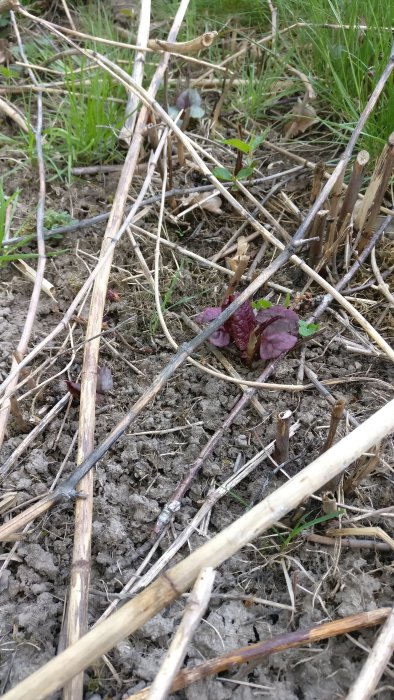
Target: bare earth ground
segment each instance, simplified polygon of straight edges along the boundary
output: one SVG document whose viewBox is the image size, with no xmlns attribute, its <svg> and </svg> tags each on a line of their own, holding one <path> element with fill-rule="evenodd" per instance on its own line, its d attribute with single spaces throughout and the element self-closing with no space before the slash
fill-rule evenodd
<svg viewBox="0 0 394 700">
<path fill-rule="evenodd" d="M 185 365 L 96 469 L 90 613 L 90 624 L 94 623 L 141 562 L 132 563 L 133 552 L 146 541 L 159 513 L 190 464 L 213 431 L 220 426 L 240 393 L 236 387 L 206 376 Z M 298 536 L 282 551 L 279 530 L 255 542 L 219 568 L 210 605 L 188 651 L 187 664 L 193 664 L 236 647 L 317 622 L 390 605 L 393 598 L 391 552 L 337 548 L 311 543 Z M 72 505 L 55 507 L 42 521 L 35 523 L 0 576 L 1 689 L 10 688 L 57 653 L 61 631 L 64 600 L 69 580 L 73 532 Z M 246 699 L 260 696 L 285 700 L 323 700 L 342 697 L 357 674 L 377 632 L 373 629 L 268 657 L 265 662 L 237 673 L 237 683 L 218 679 L 200 682 L 176 694 L 179 698 Z M 108 305 L 108 326 L 118 326 L 127 344 L 109 332 L 105 339 L 120 353 L 116 358 L 103 342 L 99 361 L 112 368 L 114 390 L 98 408 L 96 443 L 105 436 L 171 357 L 172 351 L 158 327 L 152 340 L 149 332 L 154 315 L 152 295 L 126 238 L 117 248 L 111 284 L 120 292 L 120 302 Z M 291 461 L 285 468 L 290 477 L 317 456 L 326 436 L 330 413 L 328 402 L 312 386 L 301 393 L 259 391 L 259 397 L 266 413 L 263 421 L 251 407 L 241 415 L 191 487 L 173 524 L 158 547 L 159 556 L 197 511 L 210 489 L 226 480 L 234 470 L 274 438 L 276 414 L 290 407 L 301 426 L 291 442 Z M 393 395 L 394 371 L 388 360 L 350 353 L 336 340 L 338 333 L 351 339 L 351 334 L 326 313 L 323 332 L 307 345 L 306 360 L 321 380 L 336 378 L 341 382 L 330 388 L 336 398 L 344 397 L 354 417 L 361 422 Z M 185 606 L 182 598 L 107 655 L 114 670 L 101 663 L 86 673 L 86 699 L 121 699 L 153 679 Z M 74 403 L 54 420 L 45 434 L 36 441 L 2 484 L 2 493 L 17 491 L 17 505 L 46 492 L 56 475 L 78 427 L 78 404 Z M 48 261 L 46 276 L 55 286 L 56 303 L 42 295 L 31 346 L 35 345 L 57 322 L 87 274 L 100 250 L 101 228 L 66 235 L 57 246 L 70 251 Z M 26 316 L 32 285 L 9 265 L 1 269 L 0 336 L 1 340 L 0 379 L 5 379 Z M 272 467 L 268 461 L 213 509 L 206 531 L 197 532 L 175 560 L 187 554 L 242 514 L 257 494 L 267 494 L 286 479 L 282 473 L 268 480 Z M 68 193 L 48 192 L 78 219 L 109 209 L 117 178 L 106 176 L 77 181 Z M 220 297 L 225 284 L 220 274 L 185 260 L 171 303 L 204 291 L 206 295 L 172 310 L 192 314 Z M 388 508 L 393 502 L 393 480 L 388 465 L 393 456 L 389 442 L 382 452 L 385 461 L 345 499 L 355 509 Z M 218 225 L 213 215 L 200 214 L 189 220 L 191 232 L 200 220 L 204 224 L 196 237 L 187 232 L 181 241 L 168 223 L 169 238 L 206 257 L 218 250 L 225 239 L 213 237 Z M 40 416 L 65 393 L 64 375 L 20 402 L 25 419 Z M 271 381 L 297 384 L 298 350 L 279 366 Z M 77 322 L 72 332 L 76 354 L 68 374 L 75 381 L 81 368 L 81 347 L 84 329 Z M 171 251 L 162 250 L 161 288 L 167 289 L 176 269 Z M 24 437 L 12 419 L 2 455 L 2 463 Z M 301 290 L 305 280 L 289 265 L 274 281 Z M 40 382 L 63 370 L 70 360 L 69 345 L 50 368 L 39 375 Z M 250 595 L 291 606 L 289 580 L 295 595 L 295 612 L 241 599 Z M 190 332 L 172 312 L 165 316 L 178 343 L 190 336 Z M 389 666 L 381 681 L 379 699 L 393 698 L 393 672 Z M 36 202 L 35 185 L 27 173 L 23 185 L 26 210 Z M 391 517 L 360 521 L 360 525 L 379 525 L 393 537 Z M 234 215 L 225 206 L 219 225 L 234 226 Z M 58 337 L 34 366 L 56 353 L 61 343 Z M 152 261 L 153 245 L 144 241 L 141 245 L 149 265 Z M 75 467 L 75 447 L 65 463 L 65 476 Z M 382 333 L 392 337 L 392 317 L 387 316 Z M 311 519 L 319 513 L 311 502 L 305 505 Z M 188 424 L 192 425 L 172 434 L 159 431 Z M 208 361 L 214 361 L 206 344 L 200 354 Z M 123 360 L 133 363 L 143 374 L 137 375 Z M 249 373 L 250 378 L 258 377 L 260 362 Z M 249 372 L 233 357 L 233 362 L 244 375 Z M 156 431 L 152 434 L 133 436 L 133 432 Z M 314 530 L 324 534 L 325 523 Z M 340 435 L 349 429 L 341 422 Z"/>
</svg>

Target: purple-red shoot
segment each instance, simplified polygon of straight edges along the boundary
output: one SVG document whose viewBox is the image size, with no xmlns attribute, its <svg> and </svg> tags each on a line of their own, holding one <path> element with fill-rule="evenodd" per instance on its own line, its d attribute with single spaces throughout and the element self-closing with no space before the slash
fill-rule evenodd
<svg viewBox="0 0 394 700">
<path fill-rule="evenodd" d="M 265 360 L 277 358 L 284 352 L 293 348 L 297 341 L 299 322 L 299 316 L 292 310 L 280 305 L 275 305 L 255 312 L 249 300 L 245 301 L 240 307 L 209 339 L 212 344 L 218 347 L 224 347 L 233 342 L 240 351 L 243 358 L 248 361 L 252 361 L 258 349 L 260 358 Z M 208 323 L 217 318 L 239 294 L 233 294 L 219 307 L 209 307 L 195 317 L 198 323 Z"/>
</svg>

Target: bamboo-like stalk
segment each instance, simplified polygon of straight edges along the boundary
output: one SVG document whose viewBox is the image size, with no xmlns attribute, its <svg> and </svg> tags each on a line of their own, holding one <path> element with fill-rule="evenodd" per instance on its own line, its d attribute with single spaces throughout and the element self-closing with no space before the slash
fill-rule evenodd
<svg viewBox="0 0 394 700">
<path fill-rule="evenodd" d="M 147 44 L 148 48 L 154 51 L 164 51 L 172 53 L 176 53 L 185 56 L 193 54 L 210 47 L 218 35 L 216 31 L 211 31 L 203 34 L 190 40 L 183 42 L 172 42 L 155 39 L 150 39 Z M 137 38 L 138 45 L 140 43 Z"/>
<path fill-rule="evenodd" d="M 89 470 L 79 483 L 78 492 L 84 494 L 84 498 L 78 498 L 75 507 L 75 528 L 70 587 L 67 605 L 67 645 L 73 644 L 88 630 L 88 609 L 90 574 L 90 559 L 93 501 L 93 470 Z M 95 404 L 100 336 L 108 282 L 113 256 L 110 255 L 94 284 L 86 334 L 87 338 L 92 338 L 85 346 L 82 373 L 80 405 L 78 464 L 82 463 L 94 449 Z M 111 212 L 102 244 L 100 258 L 105 257 L 110 247 L 114 236 L 120 228 L 128 194 L 140 151 L 144 129 L 147 123 L 148 111 L 144 104 L 138 118 L 134 135 L 130 145 L 120 177 Z M 64 689 L 64 700 L 77 700 L 83 696 L 83 674 L 78 674 Z M 159 87 L 168 63 L 169 55 L 165 54 L 162 58 L 152 80 L 149 90 L 150 97 L 154 97 Z M 174 22 L 169 34 L 169 40 L 175 39 L 190 0 L 181 0 Z M 142 2 L 139 34 L 147 37 L 149 33 L 150 2 Z M 138 78 L 142 80 L 143 71 L 138 71 Z"/>
<path fill-rule="evenodd" d="M 357 428 L 255 507 L 163 575 L 142 592 L 107 619 L 100 623 L 77 642 L 42 667 L 4 695 L 4 700 L 25 700 L 27 696 L 42 700 L 60 688 L 72 677 L 87 667 L 124 637 L 131 634 L 154 615 L 178 597 L 192 585 L 202 567 L 209 566 L 215 568 L 281 519 L 291 510 L 308 498 L 325 483 L 339 474 L 352 462 L 359 457 L 373 445 L 394 430 L 394 399 Z"/>
<path fill-rule="evenodd" d="M 330 224 L 328 232 L 327 241 L 327 249 L 331 249 L 333 246 L 336 239 L 337 232 L 339 231 L 337 224 L 338 208 L 339 210 L 341 192 L 342 192 L 344 172 L 343 170 L 341 174 L 338 178 L 333 188 L 329 204 L 329 216 Z"/>
<path fill-rule="evenodd" d="M 391 609 L 386 621 L 382 628 L 373 648 L 366 661 L 358 678 L 351 688 L 345 700 L 369 700 L 373 694 L 376 687 L 394 650 L 394 609 Z"/>
<path fill-rule="evenodd" d="M 316 164 L 313 174 L 313 178 L 312 182 L 310 198 L 310 204 L 314 203 L 321 189 L 325 169 L 325 165 L 323 161 L 319 160 Z"/>
<path fill-rule="evenodd" d="M 180 669 L 186 654 L 187 648 L 208 605 L 215 577 L 215 572 L 213 568 L 208 567 L 201 570 L 197 578 L 188 600 L 183 616 L 182 620 L 166 654 L 161 667 L 148 693 L 148 700 L 165 700 L 173 684 L 173 680 Z"/>
<path fill-rule="evenodd" d="M 381 608 L 373 611 L 364 612 L 329 622 L 316 625 L 312 627 L 276 636 L 268 640 L 236 649 L 214 658 L 208 660 L 194 667 L 184 669 L 177 674 L 170 691 L 175 692 L 203 679 L 252 661 L 259 662 L 272 654 L 330 638 L 380 624 L 387 620 L 390 613 L 390 608 Z M 124 700 L 145 700 L 149 695 L 150 687 L 129 696 Z"/>
<path fill-rule="evenodd" d="M 325 442 L 322 447 L 321 451 L 322 453 L 331 447 L 334 441 L 338 426 L 341 419 L 344 413 L 345 405 L 345 401 L 342 399 L 337 400 L 332 409 L 329 429 L 327 437 Z"/>
<path fill-rule="evenodd" d="M 126 120 L 120 131 L 119 140 L 124 142 L 129 145 L 132 137 L 137 117 L 137 111 L 139 100 L 135 93 L 130 91 L 128 97 L 126 109 Z M 145 1 L 141 0 L 140 7 L 140 15 L 139 26 L 137 36 L 137 44 L 145 49 L 149 41 L 151 1 L 149 0 Z M 146 51 L 140 50 L 135 53 L 132 77 L 138 84 L 142 84 L 144 72 Z"/>
<path fill-rule="evenodd" d="M 394 131 L 389 137 L 377 162 L 369 184 L 365 193 L 364 198 L 355 218 L 355 230 L 361 234 L 361 237 L 358 244 L 358 250 L 362 251 L 370 237 L 372 233 L 382 202 L 394 165 Z"/>
</svg>

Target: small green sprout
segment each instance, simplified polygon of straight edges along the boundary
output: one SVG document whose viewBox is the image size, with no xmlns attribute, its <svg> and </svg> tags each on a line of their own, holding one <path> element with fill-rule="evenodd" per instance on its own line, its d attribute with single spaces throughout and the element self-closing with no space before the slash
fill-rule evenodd
<svg viewBox="0 0 394 700">
<path fill-rule="evenodd" d="M 221 143 L 234 147 L 238 152 L 233 174 L 227 168 L 220 166 L 214 168 L 213 173 L 217 179 L 225 181 L 233 181 L 235 182 L 244 180 L 248 178 L 252 175 L 257 164 L 253 157 L 255 151 L 264 141 L 268 132 L 267 128 L 262 134 L 251 138 L 247 141 L 237 138 L 226 139 Z M 246 165 L 243 164 L 243 155 L 246 155 Z"/>
<path fill-rule="evenodd" d="M 299 333 L 302 337 L 306 338 L 311 336 L 319 330 L 320 326 L 320 324 L 308 323 L 304 320 L 300 320 L 299 323 Z"/>
</svg>

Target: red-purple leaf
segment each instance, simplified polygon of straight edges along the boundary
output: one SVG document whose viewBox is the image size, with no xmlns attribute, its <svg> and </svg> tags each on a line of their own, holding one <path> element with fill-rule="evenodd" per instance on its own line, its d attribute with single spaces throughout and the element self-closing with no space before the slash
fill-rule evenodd
<svg viewBox="0 0 394 700">
<path fill-rule="evenodd" d="M 247 349 L 250 335 L 257 325 L 253 309 L 248 299 L 234 313 L 226 324 L 226 328 L 228 328 L 231 338 L 240 351 L 244 353 Z M 226 306 L 234 300 L 239 295 L 232 295 L 227 301 Z"/>
<path fill-rule="evenodd" d="M 227 346 L 230 342 L 230 335 L 226 329 L 223 326 L 213 333 L 209 338 L 210 343 L 217 347 L 223 347 Z"/>
<path fill-rule="evenodd" d="M 108 288 L 106 294 L 106 298 L 111 302 L 118 302 L 120 301 L 120 297 L 119 293 L 115 290 L 110 288 Z"/>
<path fill-rule="evenodd" d="M 251 362 L 258 347 L 261 359 L 267 360 L 276 358 L 294 347 L 297 341 L 299 318 L 297 314 L 292 310 L 280 305 L 262 309 L 256 313 L 248 299 L 209 339 L 212 344 L 218 347 L 226 347 L 232 340 L 242 354 L 243 358 Z M 217 318 L 221 313 L 239 294 L 235 294 L 228 297 L 221 307 L 208 307 L 194 318 L 200 323 L 208 323 Z"/>
<path fill-rule="evenodd" d="M 257 322 L 262 324 L 275 317 L 279 318 L 273 324 L 277 330 L 284 330 L 297 336 L 298 330 L 298 324 L 299 318 L 297 314 L 292 310 L 280 305 L 279 305 L 268 308 L 262 309 L 257 312 L 256 317 Z"/>
<path fill-rule="evenodd" d="M 198 91 L 192 88 L 188 88 L 181 93 L 178 97 L 176 101 L 176 105 L 179 110 L 187 109 L 193 106 L 197 107 L 201 107 L 201 97 Z"/>
<path fill-rule="evenodd" d="M 222 307 L 208 307 L 194 317 L 197 323 L 207 323 L 217 318 L 222 312 Z"/>
<path fill-rule="evenodd" d="M 285 352 L 293 348 L 297 341 L 298 327 L 298 315 L 292 310 L 279 305 L 260 310 L 256 316 L 258 322 L 263 326 L 260 345 L 260 355 L 261 359 L 273 359 L 279 356 L 283 352 Z"/>
<path fill-rule="evenodd" d="M 269 328 L 265 331 L 261 337 L 260 350 L 260 356 L 262 360 L 274 359 L 280 356 L 284 352 L 288 351 L 293 348 L 297 341 L 296 337 L 285 332 L 275 332 L 268 333 Z"/>
<path fill-rule="evenodd" d="M 69 380 L 65 380 L 66 387 L 68 392 L 70 393 L 73 398 L 80 398 L 81 388 L 81 387 L 80 383 Z"/>
<path fill-rule="evenodd" d="M 230 335 L 228 331 L 225 326 L 221 326 L 218 330 L 213 333 L 209 338 L 209 341 L 214 345 L 218 347 L 223 347 L 227 346 L 230 342 Z M 195 316 L 195 320 L 199 323 L 208 323 L 217 318 L 222 312 L 222 307 L 207 307 L 204 311 L 200 313 Z"/>
</svg>

